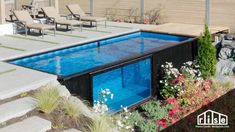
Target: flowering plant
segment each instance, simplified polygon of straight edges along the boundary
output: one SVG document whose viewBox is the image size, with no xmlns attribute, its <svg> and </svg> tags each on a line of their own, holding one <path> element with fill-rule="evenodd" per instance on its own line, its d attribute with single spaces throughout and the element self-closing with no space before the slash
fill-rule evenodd
<svg viewBox="0 0 235 132">
<path fill-rule="evenodd" d="M 185 63 L 184 63 L 180 70 L 173 68 L 173 67 L 172 63 L 166 62 L 166 64 L 164 65 L 162 65 L 162 67 L 164 71 L 164 75 L 163 80 L 160 81 L 160 82 L 163 86 L 162 85 L 161 95 L 165 98 L 174 97 L 178 97 L 186 91 L 191 89 L 188 89 L 188 87 L 195 85 L 199 82 L 203 80 L 201 76 L 201 71 L 200 73 L 199 67 L 195 62 L 189 61 Z"/>
<path fill-rule="evenodd" d="M 162 128 L 163 129 L 164 129 L 168 127 L 168 121 L 165 119 L 160 119 L 156 121 L 156 125 L 158 126 L 158 132 L 160 132 Z"/>
<path fill-rule="evenodd" d="M 178 121 L 180 113 L 181 113 L 182 107 L 181 108 L 179 101 L 178 103 L 177 99 L 173 98 L 169 98 L 166 100 L 164 101 L 168 104 L 171 104 L 172 107 L 168 110 L 168 117 L 171 121 L 172 125 L 173 124 L 177 121 Z"/>
<path fill-rule="evenodd" d="M 167 64 L 160 66 L 162 67 L 164 71 L 164 75 L 163 80 L 160 80 L 160 82 L 162 85 L 162 86 L 161 94 L 164 98 L 175 97 L 181 89 L 181 82 L 182 76 L 178 70 L 179 69 L 173 68 L 173 67 L 172 63 L 168 62 L 165 63 Z"/>
<path fill-rule="evenodd" d="M 114 94 L 109 91 L 111 90 L 107 89 L 102 89 L 100 93 L 99 94 L 98 100 L 96 101 L 94 101 L 94 105 L 93 108 L 95 112 L 95 113 L 104 114 L 108 111 L 108 108 L 107 103 L 108 99 L 113 99 Z"/>
<path fill-rule="evenodd" d="M 122 107 L 124 112 L 121 114 L 120 115 L 120 116 L 116 118 L 116 123 L 120 131 L 121 130 L 125 130 L 134 131 L 134 125 L 136 125 L 136 123 L 142 119 L 140 115 L 139 116 L 138 112 L 132 113 L 128 111 L 127 107 L 120 106 Z"/>
<path fill-rule="evenodd" d="M 188 78 L 194 79 L 198 81 L 202 80 L 201 73 L 199 69 L 199 65 L 196 64 L 196 62 L 189 61 L 185 63 L 183 63 L 183 65 L 180 69 L 181 73 L 183 74 Z"/>
</svg>

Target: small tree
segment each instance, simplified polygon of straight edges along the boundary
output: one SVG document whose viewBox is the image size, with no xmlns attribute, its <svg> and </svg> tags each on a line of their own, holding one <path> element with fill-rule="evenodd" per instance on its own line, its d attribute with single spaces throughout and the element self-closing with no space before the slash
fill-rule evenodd
<svg viewBox="0 0 235 132">
<path fill-rule="evenodd" d="M 202 73 L 202 77 L 206 79 L 207 78 L 211 76 L 214 76 L 216 72 L 216 62 L 217 64 L 216 55 L 216 49 L 212 44 L 211 39 L 211 35 L 209 31 L 209 29 L 207 25 L 205 25 L 205 29 L 204 33 L 200 36 L 198 43 L 199 43 L 199 47 L 198 51 L 197 62 L 200 67 L 201 73 Z"/>
</svg>

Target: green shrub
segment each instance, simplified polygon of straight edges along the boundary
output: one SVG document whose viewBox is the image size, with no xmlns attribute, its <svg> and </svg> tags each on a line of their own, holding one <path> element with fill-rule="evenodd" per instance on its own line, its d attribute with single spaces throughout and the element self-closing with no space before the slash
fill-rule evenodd
<svg viewBox="0 0 235 132">
<path fill-rule="evenodd" d="M 37 102 L 37 107 L 39 111 L 49 114 L 50 113 L 58 106 L 58 100 L 60 96 L 59 97 L 59 92 L 57 88 L 55 87 L 51 87 L 53 88 L 43 88 L 41 89 L 37 92 L 36 92 L 34 96 Z"/>
<path fill-rule="evenodd" d="M 145 119 L 140 115 L 141 114 L 137 111 L 132 112 L 131 114 L 126 121 L 125 125 L 128 126 L 129 125 L 134 126 L 137 122 L 137 124 Z"/>
<path fill-rule="evenodd" d="M 165 106 L 161 106 L 161 103 L 158 101 L 153 101 L 155 100 L 151 101 L 145 104 L 141 107 L 145 112 L 145 115 L 150 119 L 156 120 L 164 118 L 165 119 L 169 118 L 168 117 L 168 108 L 169 110 L 172 106 L 169 104 L 168 104 Z"/>
<path fill-rule="evenodd" d="M 141 132 L 156 132 L 157 128 L 156 123 L 149 121 L 143 121 L 139 123 L 138 126 L 140 128 Z"/>
<path fill-rule="evenodd" d="M 212 44 L 211 39 L 211 35 L 210 33 L 207 25 L 205 25 L 205 29 L 204 33 L 200 36 L 198 43 L 199 43 L 198 55 L 196 60 L 197 60 L 198 65 L 200 66 L 199 68 L 202 74 L 202 77 L 205 79 L 211 76 L 214 76 L 216 72 L 216 62 L 217 64 L 216 55 L 216 49 Z"/>
</svg>

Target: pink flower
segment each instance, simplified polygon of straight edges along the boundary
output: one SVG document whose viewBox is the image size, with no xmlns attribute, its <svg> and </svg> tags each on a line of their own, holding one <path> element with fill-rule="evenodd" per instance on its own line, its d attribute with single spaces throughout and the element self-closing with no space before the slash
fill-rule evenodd
<svg viewBox="0 0 235 132">
<path fill-rule="evenodd" d="M 185 78 L 185 75 L 183 74 L 179 74 L 175 79 L 170 82 L 173 84 L 177 84 L 182 83 L 184 78 Z"/>
<path fill-rule="evenodd" d="M 175 113 L 171 108 L 168 112 L 168 117 L 171 118 L 175 115 Z"/>
<path fill-rule="evenodd" d="M 156 124 L 160 127 L 164 128 L 168 127 L 168 123 L 166 119 L 161 119 L 157 121 Z"/>
<path fill-rule="evenodd" d="M 165 100 L 166 102 L 166 103 L 170 104 L 174 104 L 178 101 L 174 98 L 169 98 Z"/>
</svg>

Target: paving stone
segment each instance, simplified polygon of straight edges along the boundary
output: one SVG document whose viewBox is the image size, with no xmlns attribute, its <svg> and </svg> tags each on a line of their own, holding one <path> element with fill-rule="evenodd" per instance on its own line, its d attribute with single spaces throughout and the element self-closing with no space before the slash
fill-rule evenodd
<svg viewBox="0 0 235 132">
<path fill-rule="evenodd" d="M 36 105 L 36 101 L 31 97 L 26 97 L 24 98 L 18 99 L 14 101 L 13 101 L 0 105 L 0 123 L 7 121 L 14 118 L 22 116 L 31 111 L 34 109 L 35 109 Z"/>
<path fill-rule="evenodd" d="M 51 122 L 49 121 L 36 116 L 32 116 L 34 117 L 30 117 L 22 121 L 12 124 L 1 129 L 0 128 L 0 132 L 45 132 L 51 129 Z"/>
<path fill-rule="evenodd" d="M 48 83 L 57 79 L 58 78 L 54 75 L 52 75 L 45 73 L 40 72 L 26 68 L 21 67 L 10 64 L 4 62 L 0 62 L 0 71 L 5 71 L 11 69 L 15 69 L 14 71 L 10 72 L 0 75 L 0 100 L 2 100 L 16 96 L 22 93 L 37 89 L 42 86 L 47 84 Z"/>
</svg>

